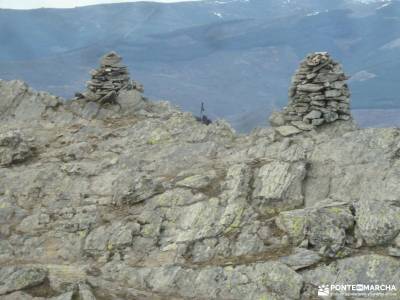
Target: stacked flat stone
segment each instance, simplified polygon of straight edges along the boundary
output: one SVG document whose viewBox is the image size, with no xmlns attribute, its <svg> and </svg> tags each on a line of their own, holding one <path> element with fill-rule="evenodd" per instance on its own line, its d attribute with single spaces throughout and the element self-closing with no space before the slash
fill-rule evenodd
<svg viewBox="0 0 400 300">
<path fill-rule="evenodd" d="M 341 65 L 331 59 L 328 53 L 324 52 L 317 52 L 309 55 L 301 63 L 299 68 L 296 72 L 292 79 L 292 85 L 289 91 L 289 102 L 287 107 L 285 107 L 282 113 L 272 115 L 270 121 L 273 126 L 279 126 L 286 125 L 286 130 L 288 125 L 296 127 L 291 132 L 310 130 L 323 124 L 335 122 L 337 120 L 351 120 L 350 105 L 350 94 L 348 86 L 346 82 L 348 78 L 344 73 Z"/>
<path fill-rule="evenodd" d="M 83 97 L 90 101 L 103 102 L 112 102 L 118 94 L 120 90 L 125 89 L 130 90 L 135 89 L 143 93 L 143 86 L 135 81 L 130 80 L 129 73 L 127 67 L 121 63 L 122 59 L 116 52 L 110 52 L 102 57 L 99 68 L 90 72 L 91 80 L 87 82 L 87 91 L 82 94 Z"/>
</svg>

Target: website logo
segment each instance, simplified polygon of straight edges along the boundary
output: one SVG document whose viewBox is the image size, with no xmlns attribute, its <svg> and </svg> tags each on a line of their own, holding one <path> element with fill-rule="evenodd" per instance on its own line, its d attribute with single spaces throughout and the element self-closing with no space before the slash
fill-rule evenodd
<svg viewBox="0 0 400 300">
<path fill-rule="evenodd" d="M 317 295 L 321 297 L 333 296 L 337 295 L 353 297 L 372 297 L 395 296 L 399 296 L 396 286 L 393 284 L 333 284 L 329 285 L 326 284 L 318 286 L 318 290 Z"/>
<path fill-rule="evenodd" d="M 322 286 L 318 286 L 318 296 L 329 296 L 330 294 L 330 286 L 328 285 L 320 285 Z"/>
</svg>

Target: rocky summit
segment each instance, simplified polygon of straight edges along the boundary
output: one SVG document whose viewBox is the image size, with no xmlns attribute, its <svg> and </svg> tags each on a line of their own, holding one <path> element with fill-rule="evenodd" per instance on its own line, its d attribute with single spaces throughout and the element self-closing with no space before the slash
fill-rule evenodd
<svg viewBox="0 0 400 300">
<path fill-rule="evenodd" d="M 331 123 L 326 117 L 304 118 L 312 111 L 330 114 L 312 104 L 299 114 L 314 127 L 285 137 L 276 127 L 256 129 L 250 135 L 237 135 L 225 121 L 217 121 L 207 126 L 166 102 L 150 102 L 136 89 L 121 89 L 115 97 L 122 109 L 81 98 L 67 101 L 43 92 L 36 92 L 20 81 L 0 81 L 0 299 L 6 300 L 181 299 L 255 299 L 317 299 L 318 286 L 334 284 L 394 285 L 398 290 L 385 291 L 385 299 L 400 299 L 400 130 L 395 128 L 359 129 L 352 121 L 339 118 Z M 298 83 L 291 107 L 297 108 L 303 97 L 317 97 L 327 111 L 331 106 L 325 97 L 333 91 L 341 91 L 341 97 L 347 97 L 344 82 L 338 90 L 307 84 Z M 325 83 L 326 74 L 313 69 L 311 75 Z M 324 53 L 320 58 L 336 68 Z M 340 71 L 335 71 L 337 80 L 344 81 Z M 309 65 L 301 76 L 308 76 Z"/>
</svg>

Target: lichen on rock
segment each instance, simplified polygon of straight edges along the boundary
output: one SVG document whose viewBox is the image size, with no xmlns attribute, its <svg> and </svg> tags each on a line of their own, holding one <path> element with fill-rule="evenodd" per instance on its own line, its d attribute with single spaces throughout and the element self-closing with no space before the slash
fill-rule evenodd
<svg viewBox="0 0 400 300">
<path fill-rule="evenodd" d="M 49 94 L 35 92 L 24 83 L 0 81 L 0 112 L 2 128 L 0 139 L 0 299 L 32 299 L 216 299 L 220 300 L 265 299 L 313 299 L 317 296 L 316 286 L 320 284 L 385 282 L 400 285 L 398 259 L 400 251 L 400 230 L 398 206 L 400 163 L 399 159 L 400 131 L 395 128 L 358 129 L 346 116 L 349 92 L 340 66 L 323 53 L 316 53 L 307 58 L 295 75 L 290 104 L 283 114 L 272 114 L 274 128 L 260 128 L 247 135 L 237 135 L 226 121 L 217 121 L 207 126 L 196 121 L 192 114 L 183 112 L 166 102 L 155 102 L 145 99 L 139 89 L 127 89 L 106 85 L 103 90 L 94 80 L 91 86 L 99 95 L 108 89 L 121 88 L 115 97 L 121 108 L 82 99 L 63 101 Z M 104 60 L 101 72 L 94 76 L 101 81 L 100 76 L 122 71 L 119 58 L 112 54 Z M 127 84 L 126 72 L 120 79 Z"/>
</svg>

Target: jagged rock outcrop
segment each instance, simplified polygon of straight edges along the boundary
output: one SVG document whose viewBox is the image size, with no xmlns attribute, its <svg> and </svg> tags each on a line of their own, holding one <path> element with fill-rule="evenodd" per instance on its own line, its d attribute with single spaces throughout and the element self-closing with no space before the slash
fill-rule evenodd
<svg viewBox="0 0 400 300">
<path fill-rule="evenodd" d="M 14 137 L 0 149 L 19 159 L 7 159 L 0 167 L 0 299 L 223 299 L 316 299 L 318 285 L 371 283 L 394 284 L 400 288 L 399 268 L 400 236 L 399 212 L 400 200 L 400 130 L 394 128 L 358 129 L 350 122 L 338 121 L 322 126 L 305 134 L 283 137 L 272 128 L 257 129 L 248 135 L 238 135 L 222 120 L 206 126 L 200 123 L 190 114 L 179 111 L 166 102 L 152 102 L 144 99 L 138 90 L 120 91 L 117 100 L 121 105 L 121 110 L 115 110 L 114 106 L 99 107 L 81 99 L 67 102 L 47 94 L 34 92 L 23 83 L 0 81 L 1 105 L 1 137 Z M 386 299 L 399 299 L 400 293 L 396 292 Z M 33 116 L 28 117 L 32 107 L 36 108 Z"/>
<path fill-rule="evenodd" d="M 277 131 L 284 136 L 288 136 L 305 131 L 309 131 L 316 127 L 339 120 L 351 121 L 350 104 L 350 93 L 346 81 L 348 78 L 344 73 L 341 65 L 331 59 L 330 55 L 325 52 L 317 52 L 308 55 L 294 75 L 292 79 L 292 85 L 289 90 L 289 102 L 287 107 L 281 113 L 277 112 L 273 113 L 270 118 L 271 125 L 276 127 Z"/>
<path fill-rule="evenodd" d="M 0 166 L 5 166 L 22 162 L 34 155 L 34 147 L 31 147 L 18 131 L 7 131 L 9 132 L 0 135 Z"/>
</svg>

